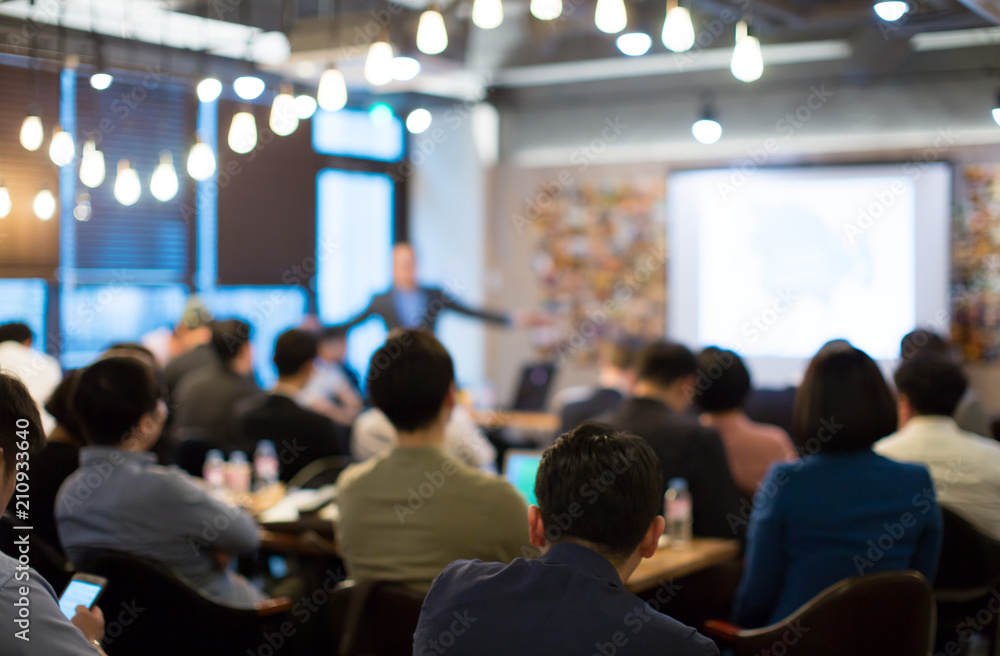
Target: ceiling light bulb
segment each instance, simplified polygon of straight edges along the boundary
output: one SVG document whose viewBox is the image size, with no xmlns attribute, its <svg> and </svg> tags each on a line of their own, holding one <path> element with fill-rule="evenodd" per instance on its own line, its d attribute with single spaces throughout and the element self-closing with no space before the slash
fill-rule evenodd
<svg viewBox="0 0 1000 656">
<path fill-rule="evenodd" d="M 80 170 L 80 179 L 83 184 L 91 188 L 96 188 L 104 181 L 106 173 L 105 160 L 102 152 L 97 149 L 94 141 L 86 141 L 83 147 Z"/>
<path fill-rule="evenodd" d="M 337 68 L 330 68 L 323 73 L 320 79 L 317 95 L 317 100 L 320 107 L 326 111 L 337 111 L 341 109 L 346 105 L 348 92 L 343 74 Z"/>
<path fill-rule="evenodd" d="M 598 29 L 606 33 L 615 34 L 624 30 L 627 25 L 627 14 L 625 5 L 623 0 L 598 0 L 595 13 L 595 23 Z"/>
<path fill-rule="evenodd" d="M 9 191 L 5 186 L 0 186 L 0 219 L 5 218 L 9 215 L 12 209 L 12 203 Z"/>
<path fill-rule="evenodd" d="M 424 132 L 430 127 L 432 120 L 432 116 L 431 112 L 423 108 L 417 108 L 408 115 L 405 123 L 408 131 L 414 134 L 419 134 Z"/>
<path fill-rule="evenodd" d="M 393 52 L 391 44 L 387 41 L 375 41 L 369 47 L 364 68 L 365 79 L 374 86 L 382 86 L 392 81 Z"/>
<path fill-rule="evenodd" d="M 684 52 L 693 47 L 695 40 L 695 34 L 689 10 L 679 6 L 674 6 L 668 10 L 664 23 L 661 38 L 664 46 L 674 52 Z"/>
<path fill-rule="evenodd" d="M 899 0 L 887 0 L 875 4 L 873 8 L 876 14 L 883 20 L 890 22 L 896 21 L 909 12 L 910 8 L 906 1 Z"/>
<path fill-rule="evenodd" d="M 638 32 L 623 34 L 617 38 L 616 44 L 620 51 L 629 56 L 640 56 L 646 53 L 651 46 L 652 40 L 647 34 Z"/>
<path fill-rule="evenodd" d="M 317 100 L 311 96 L 305 94 L 297 96 L 294 100 L 294 109 L 296 117 L 301 121 L 310 119 L 314 114 L 318 105 Z"/>
<path fill-rule="evenodd" d="M 40 116 L 36 113 L 32 112 L 27 115 L 22 124 L 20 132 L 20 142 L 23 147 L 30 151 L 37 151 L 41 146 L 44 136 L 43 128 Z"/>
<path fill-rule="evenodd" d="M 393 59 L 392 66 L 392 75 L 395 80 L 402 81 L 410 80 L 414 78 L 420 73 L 421 65 L 419 61 L 410 57 L 398 56 Z"/>
<path fill-rule="evenodd" d="M 260 78 L 253 76 L 244 76 L 237 78 L 234 82 L 233 87 L 238 96 L 243 99 L 248 101 L 256 99 L 262 94 L 265 89 L 265 83 Z"/>
<path fill-rule="evenodd" d="M 696 140 L 703 144 L 709 145 L 715 143 L 721 138 L 722 132 L 722 126 L 715 120 L 709 116 L 707 116 L 695 122 L 692 126 L 692 133 Z"/>
<path fill-rule="evenodd" d="M 141 195 L 141 185 L 137 171 L 131 167 L 127 159 L 123 159 L 118 162 L 117 175 L 114 187 L 114 195 L 117 201 L 123 205 L 130 206 L 136 203 L 139 199 Z"/>
<path fill-rule="evenodd" d="M 443 17 L 440 12 L 435 9 L 429 9 L 424 11 L 419 20 L 416 41 L 417 46 L 420 51 L 429 55 L 439 54 L 447 48 L 448 42 L 448 36 Z"/>
<path fill-rule="evenodd" d="M 731 71 L 736 78 L 744 82 L 753 82 L 761 77 L 763 70 L 763 65 L 760 44 L 757 38 L 749 35 L 746 22 L 741 21 L 737 24 L 736 33 L 736 41 L 731 62 Z"/>
<path fill-rule="evenodd" d="M 299 121 L 295 111 L 295 99 L 291 94 L 285 93 L 280 93 L 275 96 L 272 105 L 269 120 L 269 127 L 277 136 L 287 136 L 293 133 L 297 129 Z"/>
<path fill-rule="evenodd" d="M 179 184 L 177 174 L 172 161 L 172 155 L 170 151 L 162 151 L 159 164 L 155 168 L 150 181 L 150 190 L 153 196 L 158 200 L 162 202 L 168 201 L 175 197 L 179 188 Z"/>
<path fill-rule="evenodd" d="M 105 90 L 113 83 L 113 76 L 105 72 L 101 71 L 92 75 L 90 78 L 90 83 L 91 87 L 97 90 Z"/>
<path fill-rule="evenodd" d="M 200 102 L 207 103 L 215 101 L 220 95 L 222 91 L 222 84 L 217 78 L 205 78 L 198 83 L 196 90 Z"/>
<path fill-rule="evenodd" d="M 78 221 L 85 222 L 91 218 L 92 214 L 92 205 L 89 194 L 84 192 L 78 195 L 76 200 L 76 204 L 73 210 L 73 215 Z"/>
<path fill-rule="evenodd" d="M 34 200 L 32 205 L 34 213 L 38 219 L 45 221 L 49 220 L 54 216 L 56 209 L 56 200 L 52 192 L 46 188 L 39 191 Z"/>
<path fill-rule="evenodd" d="M 187 162 L 187 170 L 190 176 L 198 181 L 203 181 L 208 179 L 215 173 L 216 167 L 216 159 L 211 147 L 207 144 L 199 141 L 194 144 L 190 151 Z"/>
<path fill-rule="evenodd" d="M 536 19 L 548 21 L 556 19 L 561 16 L 563 8 L 562 0 L 531 0 L 530 5 L 530 12 Z"/>
<path fill-rule="evenodd" d="M 503 21 L 503 13 L 502 0 L 474 0 L 472 12 L 472 19 L 474 24 L 481 29 L 493 29 L 500 26 Z"/>
<path fill-rule="evenodd" d="M 228 136 L 228 145 L 235 153 L 244 154 L 249 152 L 255 148 L 257 141 L 257 130 L 254 115 L 246 111 L 239 111 L 233 118 Z"/>
<path fill-rule="evenodd" d="M 64 131 L 57 125 L 53 133 L 49 149 L 49 156 L 52 162 L 60 167 L 68 165 L 73 161 L 75 154 L 75 146 L 72 137 L 69 133 Z"/>
</svg>

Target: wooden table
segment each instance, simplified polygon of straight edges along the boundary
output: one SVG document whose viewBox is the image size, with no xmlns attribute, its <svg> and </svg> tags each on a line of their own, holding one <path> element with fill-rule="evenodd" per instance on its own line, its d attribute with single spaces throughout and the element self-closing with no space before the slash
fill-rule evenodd
<svg viewBox="0 0 1000 656">
<path fill-rule="evenodd" d="M 714 538 L 694 538 L 688 548 L 682 549 L 668 547 L 658 549 L 651 558 L 642 560 L 636 570 L 627 582 L 627 588 L 634 593 L 640 592 L 653 588 L 662 581 L 685 576 L 737 557 L 739 553 L 739 541 Z"/>
<path fill-rule="evenodd" d="M 558 415 L 541 412 L 522 412 L 491 410 L 482 410 L 470 409 L 470 413 L 477 424 L 487 429 L 508 428 L 537 433 L 554 433 L 558 430 L 560 421 Z"/>
</svg>

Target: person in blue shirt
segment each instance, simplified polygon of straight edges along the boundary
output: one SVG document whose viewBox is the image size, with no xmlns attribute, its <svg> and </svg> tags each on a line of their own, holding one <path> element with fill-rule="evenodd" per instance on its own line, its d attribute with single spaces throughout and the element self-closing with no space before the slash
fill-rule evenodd
<svg viewBox="0 0 1000 656">
<path fill-rule="evenodd" d="M 660 497 L 661 474 L 655 453 L 640 437 L 615 431 L 610 425 L 589 422 L 560 437 L 544 454 L 537 473 L 535 492 L 539 504 L 528 507 L 528 523 L 532 545 L 542 548 L 542 556 L 533 560 L 519 558 L 507 564 L 462 559 L 447 566 L 435 580 L 425 600 L 414 638 L 414 656 L 447 653 L 451 656 L 479 656 L 521 654 L 572 654 L 706 656 L 719 654 L 715 644 L 692 629 L 655 610 L 623 586 L 643 558 L 652 556 L 664 527 Z"/>
<path fill-rule="evenodd" d="M 929 472 L 922 466 L 895 462 L 875 454 L 870 447 L 879 439 L 895 431 L 897 424 L 896 402 L 877 365 L 867 354 L 847 344 L 821 350 L 810 363 L 795 401 L 791 433 L 802 457 L 799 462 L 774 465 L 758 487 L 749 521 L 745 567 L 735 602 L 732 621 L 746 628 L 763 626 L 781 620 L 827 587 L 845 578 L 879 572 L 915 569 L 933 581 L 941 546 L 942 518 Z"/>
</svg>

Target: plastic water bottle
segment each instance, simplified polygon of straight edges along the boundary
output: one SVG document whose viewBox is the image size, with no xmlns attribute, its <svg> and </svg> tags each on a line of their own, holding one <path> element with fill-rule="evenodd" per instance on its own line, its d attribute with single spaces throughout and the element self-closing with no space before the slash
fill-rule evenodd
<svg viewBox="0 0 1000 656">
<path fill-rule="evenodd" d="M 235 493 L 249 493 L 251 485 L 252 469 L 245 453 L 241 451 L 235 451 L 230 454 L 229 461 L 226 468 L 226 477 L 229 490 Z"/>
<path fill-rule="evenodd" d="M 279 463 L 273 442 L 269 440 L 261 440 L 257 445 L 254 455 L 253 463 L 254 467 L 254 472 L 257 489 L 263 489 L 277 482 L 279 478 Z"/>
<path fill-rule="evenodd" d="M 205 461 L 203 467 L 203 478 L 212 490 L 217 491 L 223 489 L 226 485 L 226 462 L 221 450 L 213 449 L 207 452 Z"/>
<path fill-rule="evenodd" d="M 692 501 L 686 479 L 680 478 L 672 478 L 668 483 L 668 489 L 664 496 L 666 530 L 672 548 L 687 548 L 690 544 L 692 536 Z"/>
</svg>

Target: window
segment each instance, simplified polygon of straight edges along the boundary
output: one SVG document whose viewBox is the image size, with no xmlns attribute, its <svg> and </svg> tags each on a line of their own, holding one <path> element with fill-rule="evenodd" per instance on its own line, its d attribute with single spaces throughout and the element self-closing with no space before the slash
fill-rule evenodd
<svg viewBox="0 0 1000 656">
<path fill-rule="evenodd" d="M 35 338 L 33 347 L 45 351 L 46 339 L 45 315 L 47 300 L 47 285 L 44 280 L 34 279 L 0 279 L 0 324 L 12 322 L 22 322 L 27 324 L 33 331 Z"/>
<path fill-rule="evenodd" d="M 377 160 L 387 162 L 400 160 L 404 153 L 405 141 L 402 121 L 390 113 L 386 105 L 386 112 L 373 118 L 372 112 L 348 109 L 343 109 L 335 112 L 317 111 L 313 118 L 313 146 L 317 152 L 330 155 L 339 155 Z"/>
</svg>

